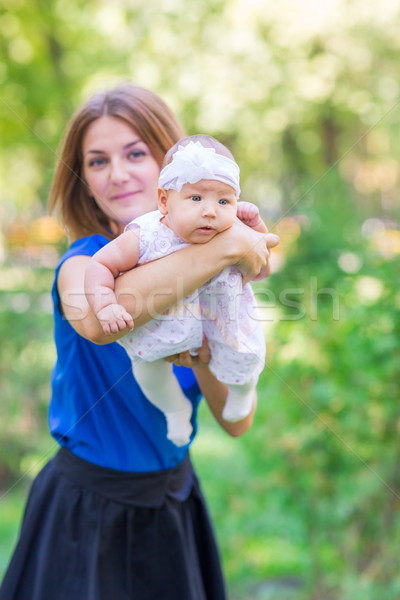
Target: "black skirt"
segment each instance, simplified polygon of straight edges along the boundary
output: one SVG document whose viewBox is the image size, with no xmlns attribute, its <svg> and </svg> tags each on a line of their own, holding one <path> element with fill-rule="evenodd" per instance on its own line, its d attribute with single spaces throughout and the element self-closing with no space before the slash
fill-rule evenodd
<svg viewBox="0 0 400 600">
<path fill-rule="evenodd" d="M 116 471 L 96 466 L 77 457 L 65 449 L 61 449 L 39 474 L 33 483 L 22 524 L 20 539 L 0 589 L 0 600 L 225 600 L 226 596 L 218 551 L 203 497 L 189 458 L 173 469 L 156 473 L 134 474 Z"/>
</svg>

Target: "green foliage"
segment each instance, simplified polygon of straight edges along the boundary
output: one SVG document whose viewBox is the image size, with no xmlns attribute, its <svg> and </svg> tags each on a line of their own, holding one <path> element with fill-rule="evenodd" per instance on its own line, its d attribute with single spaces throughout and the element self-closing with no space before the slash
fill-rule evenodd
<svg viewBox="0 0 400 600">
<path fill-rule="evenodd" d="M 79 102 L 90 93 L 126 77 L 161 94 L 181 118 L 189 133 L 203 131 L 217 136 L 230 145 L 241 167 L 244 197 L 253 199 L 273 218 L 291 203 L 291 195 L 304 176 L 318 179 L 327 167 L 339 162 L 343 176 L 373 203 L 383 191 L 388 207 L 398 201 L 399 169 L 392 156 L 399 152 L 398 85 L 398 41 L 399 7 L 390 0 L 382 0 L 379 13 L 361 0 L 331 2 L 323 7 L 311 0 L 300 3 L 284 0 L 280 3 L 242 2 L 235 0 L 206 1 L 180 0 L 173 3 L 122 0 L 113 6 L 103 1 L 83 0 L 4 0 L 0 20 L 0 81 L 3 90 L 0 99 L 1 142 L 0 147 L 0 177 L 3 200 L 28 220 L 43 210 L 59 142 L 66 122 Z M 15 211 L 0 216 L 8 223 L 16 218 Z"/>
<path fill-rule="evenodd" d="M 0 478 L 0 570 L 4 570 L 19 524 L 27 483 L 55 447 L 47 431 L 49 380 L 54 354 L 49 294 L 59 235 L 49 221 L 41 221 L 61 133 L 74 108 L 91 92 L 127 77 L 160 93 L 177 113 L 189 133 L 201 131 L 217 136 L 231 147 L 241 167 L 243 198 L 257 201 L 269 225 L 282 239 L 276 258 L 280 268 L 268 281 L 256 284 L 265 321 L 268 350 L 267 364 L 259 385 L 259 405 L 254 426 L 242 439 L 225 437 L 203 405 L 200 433 L 192 450 L 217 528 L 232 600 L 397 600 L 400 596 L 398 567 L 400 482 L 399 477 L 400 264 L 399 203 L 399 6 L 390 0 L 381 0 L 379 7 L 361 0 L 320 3 L 314 1 L 242 2 L 238 0 L 154 2 L 122 0 L 116 4 L 89 0 L 3 0 L 0 16 L 0 219 L 3 233 L 0 242 L 0 335 L 0 436 L 2 443 Z"/>
<path fill-rule="evenodd" d="M 0 495 L 0 512 L 1 516 L 0 523 L 0 580 L 9 562 L 11 550 L 15 545 L 17 538 L 22 514 L 24 507 L 26 496 L 26 491 L 25 486 L 20 486 L 15 488 L 6 495 Z"/>
<path fill-rule="evenodd" d="M 0 470 L 0 489 L 2 489 L 27 469 L 24 460 L 26 454 L 42 450 L 47 421 L 47 409 L 50 389 L 49 377 L 55 354 L 52 339 L 52 326 L 51 303 L 49 289 L 51 285 L 52 271 L 35 271 L 21 268 L 2 269 L 2 285 L 3 289 L 0 293 L 0 330 L 2 334 L 2 343 L 0 349 L 0 388 L 2 400 L 0 410 L 0 435 L 2 442 L 2 448 Z"/>
<path fill-rule="evenodd" d="M 396 548 L 400 541 L 400 483 L 398 468 L 400 454 L 399 431 L 400 297 L 395 282 L 399 282 L 400 259 L 384 260 L 369 249 L 368 242 L 361 234 L 359 210 L 336 174 L 331 173 L 307 197 L 307 225 L 287 255 L 284 268 L 261 285 L 275 291 L 276 304 L 269 309 L 275 316 L 273 328 L 267 328 L 268 360 L 259 385 L 259 401 L 255 426 L 240 440 L 219 441 L 217 427 L 207 423 L 207 433 L 201 432 L 194 452 L 217 526 L 232 593 L 243 599 L 252 590 L 251 598 L 264 597 L 289 598 L 384 598 L 396 600 L 400 589 Z M 340 259 L 345 251 L 359 258 L 357 273 L 349 274 L 340 267 L 347 264 Z M 278 293 L 290 287 L 292 300 Z"/>
</svg>

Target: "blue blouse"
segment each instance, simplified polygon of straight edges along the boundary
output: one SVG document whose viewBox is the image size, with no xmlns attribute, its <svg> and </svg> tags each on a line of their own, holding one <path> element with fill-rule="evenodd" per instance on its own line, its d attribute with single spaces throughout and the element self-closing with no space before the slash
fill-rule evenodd
<svg viewBox="0 0 400 600">
<path fill-rule="evenodd" d="M 169 469 L 183 461 L 189 447 L 177 447 L 167 439 L 165 415 L 145 398 L 133 376 L 130 360 L 122 346 L 115 342 L 105 345 L 97 345 L 80 336 L 63 316 L 57 288 L 57 283 L 60 266 L 69 258 L 80 255 L 91 256 L 109 241 L 103 235 L 93 235 L 75 241 L 62 257 L 56 270 L 52 293 L 54 308 L 54 335 L 57 352 L 57 359 L 52 372 L 52 394 L 49 411 L 49 424 L 51 433 L 60 445 L 68 448 L 79 457 L 99 465 L 117 470 L 135 472 L 148 472 Z M 193 427 L 192 440 L 197 430 L 196 416 L 201 394 L 192 370 L 174 366 L 174 371 L 185 394 L 193 404 L 192 423 Z"/>
</svg>

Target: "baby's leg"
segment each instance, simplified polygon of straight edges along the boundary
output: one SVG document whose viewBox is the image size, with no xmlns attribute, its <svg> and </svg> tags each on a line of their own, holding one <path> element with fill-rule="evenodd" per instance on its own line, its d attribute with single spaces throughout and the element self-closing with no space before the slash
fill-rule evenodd
<svg viewBox="0 0 400 600">
<path fill-rule="evenodd" d="M 235 422 L 242 419 L 250 414 L 253 403 L 253 398 L 255 387 L 253 382 L 249 382 L 241 385 L 228 385 L 229 390 L 227 400 L 222 413 L 222 417 L 227 421 Z"/>
<path fill-rule="evenodd" d="M 152 362 L 144 362 L 134 365 L 134 375 L 139 385 L 149 401 L 163 412 L 167 421 L 167 436 L 176 446 L 182 446 L 189 443 L 191 434 L 193 429 L 190 420 L 192 412 L 192 404 L 185 396 L 172 370 L 172 365 L 164 360 L 160 359 Z"/>
</svg>

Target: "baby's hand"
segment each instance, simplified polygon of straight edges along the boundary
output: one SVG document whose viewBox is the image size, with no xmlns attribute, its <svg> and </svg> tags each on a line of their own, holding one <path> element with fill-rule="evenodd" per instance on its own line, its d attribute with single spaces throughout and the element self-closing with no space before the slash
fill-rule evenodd
<svg viewBox="0 0 400 600">
<path fill-rule="evenodd" d="M 134 325 L 132 317 L 121 305 L 114 303 L 102 308 L 96 315 L 102 326 L 104 333 L 108 335 L 122 331 L 127 328 L 133 331 Z"/>
<path fill-rule="evenodd" d="M 268 228 L 262 220 L 257 206 L 251 203 L 243 201 L 237 203 L 237 216 L 242 222 L 251 228 L 261 233 L 268 233 Z M 267 266 L 263 267 L 258 275 L 251 280 L 258 281 L 267 277 L 271 274 L 269 262 L 268 260 Z M 270 251 L 268 249 L 268 259 L 270 255 Z"/>
<path fill-rule="evenodd" d="M 263 233 L 268 231 L 260 216 L 259 210 L 257 206 L 249 202 L 241 201 L 237 203 L 237 216 L 243 223 L 252 228 Z"/>
</svg>

